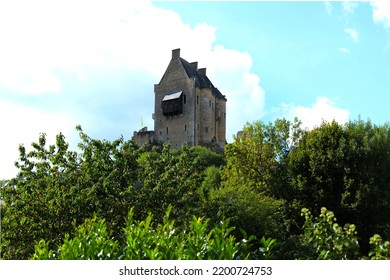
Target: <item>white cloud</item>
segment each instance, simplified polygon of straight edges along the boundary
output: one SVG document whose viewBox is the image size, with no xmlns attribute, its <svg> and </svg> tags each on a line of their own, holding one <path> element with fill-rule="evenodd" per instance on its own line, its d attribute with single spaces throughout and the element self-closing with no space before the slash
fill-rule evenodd
<svg viewBox="0 0 390 280">
<path fill-rule="evenodd" d="M 75 132 L 74 128 L 77 123 L 72 120 L 71 116 L 50 112 L 45 112 L 37 110 L 33 108 L 0 100 L 0 115 L 1 123 L 0 128 L 2 132 L 2 135 L 0 139 L 0 153 L 1 157 L 0 166 L 0 177 L 1 179 L 13 177 L 16 173 L 16 168 L 12 165 L 19 158 L 18 148 L 19 144 L 23 144 L 26 148 L 31 149 L 30 143 L 38 141 L 39 133 L 46 133 L 48 142 L 49 145 L 55 143 L 55 137 L 60 131 L 69 139 Z"/>
<path fill-rule="evenodd" d="M 354 42 L 357 43 L 359 42 L 359 34 L 357 30 L 350 28 L 346 28 L 345 27 L 344 32 L 347 33 Z"/>
<path fill-rule="evenodd" d="M 333 4 L 329 1 L 324 1 L 324 5 L 327 13 L 330 15 L 332 14 L 333 10 Z"/>
<path fill-rule="evenodd" d="M 343 9 L 347 14 L 351 14 L 354 13 L 355 8 L 358 6 L 358 3 L 351 1 L 343 1 L 342 4 Z"/>
<path fill-rule="evenodd" d="M 283 104 L 283 109 L 285 113 L 286 118 L 292 119 L 295 117 L 302 121 L 302 127 L 310 129 L 320 125 L 322 121 L 326 121 L 330 122 L 334 120 L 341 124 L 343 124 L 347 122 L 349 118 L 349 114 L 348 110 L 343 109 L 336 107 L 334 102 L 329 99 L 325 97 L 318 97 L 315 103 L 310 107 L 299 106 L 291 104 Z"/>
<path fill-rule="evenodd" d="M 251 73 L 252 61 L 251 56 L 247 53 L 240 52 L 236 50 L 227 49 L 222 46 L 217 45 L 208 53 L 204 60 L 211 67 L 207 67 L 207 72 L 214 85 L 219 88 L 222 93 L 227 96 L 227 127 L 228 125 L 227 137 L 228 141 L 232 140 L 232 135 L 237 133 L 237 131 L 241 130 L 247 121 L 251 122 L 262 117 L 265 101 L 265 92 L 260 86 L 260 79 L 258 75 Z"/>
<path fill-rule="evenodd" d="M 227 48 L 221 45 L 215 45 L 217 28 L 206 23 L 201 23 L 191 26 L 183 22 L 179 14 L 165 9 L 155 7 L 150 1 L 104 0 L 85 1 L 67 0 L 60 1 L 42 0 L 15 0 L 0 2 L 0 36 L 1 40 L 0 55 L 0 100 L 4 106 L 9 106 L 20 116 L 32 115 L 31 121 L 24 122 L 19 119 L 7 118 L 8 124 L 0 123 L 0 130 L 16 134 L 4 143 L 4 149 L 16 151 L 18 143 L 27 143 L 37 139 L 39 132 L 67 131 L 78 123 L 93 137 L 105 138 L 118 137 L 122 134 L 127 138 L 132 135 L 132 131 L 140 128 L 141 117 L 146 125 L 152 126 L 151 115 L 154 109 L 153 85 L 159 82 L 169 62 L 172 49 L 181 48 L 181 56 L 190 62 L 199 61 L 199 67 L 206 67 L 208 75 L 213 83 L 227 98 L 227 138 L 241 129 L 245 122 L 258 119 L 263 115 L 264 99 L 264 92 L 260 85 L 260 78 L 251 72 L 252 58 L 248 53 Z M 62 111 L 48 113 L 48 108 L 56 106 L 61 103 Z M 2 162 L 12 163 L 16 156 L 2 157 Z M 31 105 L 20 105 L 21 96 L 31 101 Z M 57 126 L 48 125 L 44 120 L 54 120 Z M 3 111 L 2 119 L 7 116 Z M 25 133 L 31 138 L 24 138 Z"/>
<path fill-rule="evenodd" d="M 339 49 L 339 51 L 345 54 L 351 54 L 351 51 L 347 48 L 342 47 L 342 48 Z"/>
<path fill-rule="evenodd" d="M 380 0 L 374 0 L 370 2 L 373 9 L 373 19 L 375 23 L 379 23 L 383 24 L 385 28 L 389 28 L 390 30 L 390 1 Z"/>
</svg>

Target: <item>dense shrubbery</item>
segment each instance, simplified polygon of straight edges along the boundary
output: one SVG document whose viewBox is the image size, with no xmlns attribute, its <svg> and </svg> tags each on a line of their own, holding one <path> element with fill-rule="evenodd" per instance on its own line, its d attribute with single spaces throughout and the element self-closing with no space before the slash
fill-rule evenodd
<svg viewBox="0 0 390 280">
<path fill-rule="evenodd" d="M 254 253 L 258 257 L 266 258 L 270 248 L 261 248 L 256 251 L 251 251 L 254 236 L 238 241 L 229 233 L 234 229 L 226 223 L 210 228 L 208 220 L 194 217 L 190 223 L 188 231 L 181 231 L 169 217 L 170 207 L 161 224 L 153 224 L 153 217 L 150 213 L 145 220 L 135 222 L 133 210 L 129 212 L 126 226 L 123 232 L 125 241 L 123 244 L 111 238 L 103 219 L 97 220 L 97 218 L 87 219 L 85 223 L 79 226 L 73 238 L 66 235 L 63 244 L 55 251 L 49 250 L 47 242 L 42 241 L 36 245 L 34 259 L 108 259 L 157 260 L 165 259 L 174 260 L 196 260 L 219 259 L 223 260 L 244 259 L 252 258 Z"/>
<path fill-rule="evenodd" d="M 126 141 L 122 138 L 112 141 L 91 139 L 78 127 L 80 138 L 79 151 L 70 151 L 63 135 L 58 134 L 55 145 L 47 147 L 45 134 L 41 134 L 32 151 L 27 152 L 23 146 L 19 147 L 20 156 L 16 166 L 20 169 L 17 177 L 1 183 L 1 196 L 4 202 L 1 208 L 1 226 L 2 232 L 1 259 L 51 258 L 75 259 L 84 258 L 111 258 L 174 259 L 203 258 L 231 258 L 324 259 L 354 259 L 359 258 L 390 259 L 389 246 L 390 232 L 390 127 L 373 125 L 370 121 L 354 121 L 342 126 L 334 122 L 326 123 L 310 131 L 301 130 L 299 121 L 277 120 L 269 125 L 258 122 L 246 125 L 242 133 L 226 146 L 224 154 L 216 153 L 205 147 L 184 147 L 172 150 L 168 145 L 161 147 L 138 147 L 131 141 Z M 229 246 L 234 254 L 218 255 L 217 244 Z M 173 240 L 178 243 L 173 251 L 168 249 Z M 189 253 L 191 247 L 203 250 Z M 249 239 L 244 232 L 251 236 L 257 236 L 256 240 Z M 146 228 L 154 234 L 144 235 Z M 163 235 L 167 243 L 160 242 Z M 169 217 L 165 213 L 170 208 Z M 304 215 L 300 215 L 302 207 Z"/>
</svg>

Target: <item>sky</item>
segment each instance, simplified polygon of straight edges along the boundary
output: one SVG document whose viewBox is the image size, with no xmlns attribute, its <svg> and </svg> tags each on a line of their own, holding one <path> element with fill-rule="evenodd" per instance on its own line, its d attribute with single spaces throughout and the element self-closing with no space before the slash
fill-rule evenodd
<svg viewBox="0 0 390 280">
<path fill-rule="evenodd" d="M 390 100 L 390 1 L 344 2 L 327 1 L 303 2 L 262 2 L 257 1 L 243 2 L 197 1 L 193 2 L 105 0 L 84 1 L 66 0 L 0 0 L 0 179 L 10 178 L 16 175 L 14 163 L 18 158 L 18 146 L 23 143 L 29 151 L 31 142 L 37 141 L 40 133 L 46 133 L 50 145 L 60 131 L 64 134 L 72 149 L 76 149 L 79 140 L 75 127 L 79 125 L 93 138 L 113 140 L 122 136 L 129 140 L 135 131 L 146 125 L 153 130 L 154 87 L 160 80 L 171 58 L 171 50 L 181 48 L 181 57 L 190 62 L 197 61 L 200 68 L 207 68 L 207 75 L 213 83 L 227 97 L 227 141 L 232 142 L 233 137 L 246 123 L 260 120 L 267 123 L 278 118 L 293 119 L 296 115 L 309 130 L 324 121 L 336 119 L 340 124 L 359 118 L 381 124 L 390 121 L 389 106 Z"/>
</svg>

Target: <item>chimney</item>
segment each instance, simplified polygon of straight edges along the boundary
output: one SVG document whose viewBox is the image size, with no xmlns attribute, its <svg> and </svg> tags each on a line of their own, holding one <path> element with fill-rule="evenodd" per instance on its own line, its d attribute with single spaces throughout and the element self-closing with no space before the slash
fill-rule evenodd
<svg viewBox="0 0 390 280">
<path fill-rule="evenodd" d="M 196 69 L 194 70 L 198 70 L 198 62 L 194 62 L 190 63 L 191 65 L 192 66 Z"/>
<path fill-rule="evenodd" d="M 172 50 L 172 60 L 175 59 L 181 58 L 180 57 L 180 48 Z"/>
<path fill-rule="evenodd" d="M 198 69 L 198 73 L 202 76 L 206 76 L 206 68 L 200 68 L 202 69 Z"/>
</svg>

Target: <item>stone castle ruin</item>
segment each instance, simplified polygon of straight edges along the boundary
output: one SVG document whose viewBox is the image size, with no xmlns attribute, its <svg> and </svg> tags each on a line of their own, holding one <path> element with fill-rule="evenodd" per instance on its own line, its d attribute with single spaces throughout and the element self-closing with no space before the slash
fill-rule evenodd
<svg viewBox="0 0 390 280">
<path fill-rule="evenodd" d="M 180 49 L 172 50 L 172 58 L 166 70 L 159 83 L 154 85 L 155 101 L 155 109 L 153 114 L 154 126 L 154 130 L 149 132 L 146 127 L 133 134 L 133 140 L 140 146 L 147 144 L 154 144 L 158 145 L 163 143 L 170 142 L 172 148 L 178 148 L 183 145 L 187 145 L 191 146 L 200 145 L 223 149 L 226 142 L 226 98 L 212 83 L 207 76 L 205 68 L 198 69 L 198 63 L 194 62 L 190 63 L 180 57 Z"/>
</svg>

